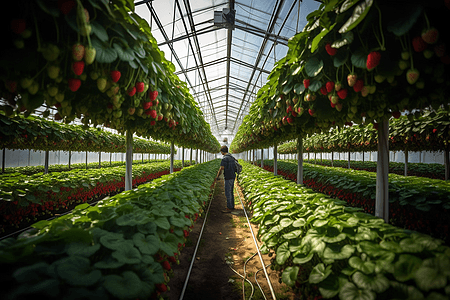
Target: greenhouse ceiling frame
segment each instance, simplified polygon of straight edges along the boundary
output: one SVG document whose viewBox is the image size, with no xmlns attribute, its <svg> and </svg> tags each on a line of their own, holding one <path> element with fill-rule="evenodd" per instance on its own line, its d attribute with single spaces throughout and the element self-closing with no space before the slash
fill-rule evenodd
<svg viewBox="0 0 450 300">
<path fill-rule="evenodd" d="M 301 0 L 221 0 L 211 0 L 211 5 L 199 7 L 197 1 L 183 0 L 165 0 L 165 6 L 158 0 L 145 0 L 135 2 L 136 9 L 144 3 L 150 13 L 150 26 L 161 50 L 168 49 L 170 54 L 166 53 L 166 59 L 174 60 L 177 75 L 186 82 L 212 130 L 214 135 L 219 136 L 224 133 L 229 133 L 234 136 L 243 120 L 256 96 L 257 91 L 264 85 L 277 58 L 283 58 L 287 52 L 288 38 L 298 32 Z M 217 23 L 216 16 L 222 12 L 223 23 Z M 296 29 L 288 27 L 296 23 Z M 296 8 L 299 9 L 296 17 Z M 216 52 L 211 54 L 211 49 Z"/>
</svg>

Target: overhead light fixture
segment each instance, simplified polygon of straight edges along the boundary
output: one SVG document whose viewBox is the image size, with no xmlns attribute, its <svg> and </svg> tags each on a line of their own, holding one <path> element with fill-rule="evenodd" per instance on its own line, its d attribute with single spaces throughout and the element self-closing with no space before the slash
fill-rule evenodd
<svg viewBox="0 0 450 300">
<path fill-rule="evenodd" d="M 217 27 L 226 28 L 234 30 L 235 26 L 235 15 L 236 11 L 233 9 L 225 8 L 224 7 L 222 11 L 214 11 L 214 26 Z"/>
</svg>

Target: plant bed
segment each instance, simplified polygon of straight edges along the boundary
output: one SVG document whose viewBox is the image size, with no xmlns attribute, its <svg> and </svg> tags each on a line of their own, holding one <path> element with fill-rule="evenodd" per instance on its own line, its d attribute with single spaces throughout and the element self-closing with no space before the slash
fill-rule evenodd
<svg viewBox="0 0 450 300">
<path fill-rule="evenodd" d="M 0 225 L 4 236 L 25 227 L 41 219 L 46 219 L 56 214 L 60 214 L 68 211 L 78 204 L 96 201 L 109 195 L 113 195 L 123 190 L 125 185 L 124 180 L 125 166 L 102 169 L 82 170 L 78 169 L 66 172 L 54 173 L 44 175 L 40 174 L 29 176 L 15 174 L 2 182 L 1 192 L 0 211 L 3 216 Z M 133 171 L 133 187 L 169 173 L 170 162 L 161 162 L 134 166 Z M 181 162 L 176 161 L 174 171 L 180 170 Z"/>
<path fill-rule="evenodd" d="M 399 228 L 386 223 L 381 219 L 365 213 L 359 208 L 345 206 L 345 201 L 335 199 L 274 175 L 260 168 L 246 164 L 240 181 L 247 202 L 251 202 L 254 210 L 252 221 L 260 226 L 258 236 L 264 244 L 263 249 L 271 254 L 273 268 L 279 271 L 281 279 L 292 288 L 303 299 L 313 299 L 319 296 L 335 299 L 398 299 L 447 298 L 449 289 L 448 280 L 450 264 L 450 248 L 443 245 L 442 241 L 416 232 Z"/>
<path fill-rule="evenodd" d="M 1 296 L 10 299 L 20 299 L 32 296 L 44 296 L 51 299 L 73 298 L 120 299 L 143 299 L 160 298 L 167 288 L 167 284 L 172 274 L 171 266 L 182 249 L 187 237 L 199 215 L 201 215 L 211 193 L 211 188 L 218 166 L 218 160 L 186 168 L 178 172 L 167 175 L 132 190 L 121 193 L 99 203 L 92 207 L 85 203 L 78 206 L 71 213 L 50 221 L 43 221 L 33 224 L 34 229 L 23 233 L 17 239 L 11 238 L 0 241 L 0 262 L 6 266 L 0 273 L 0 277 L 4 285 Z"/>
<path fill-rule="evenodd" d="M 450 215 L 449 210 L 449 188 L 446 182 L 439 180 L 422 178 L 411 176 L 407 177 L 390 173 L 390 207 L 390 224 L 404 228 L 421 232 L 443 240 L 447 243 L 450 241 L 449 234 Z M 317 166 L 304 164 L 304 176 L 303 183 L 314 190 L 346 201 L 348 205 L 361 208 L 367 213 L 374 214 L 376 181 L 376 174 L 364 171 L 359 171 Z M 292 162 L 278 161 L 278 174 L 296 182 L 297 164 Z M 265 169 L 273 172 L 273 162 L 265 161 Z"/>
<path fill-rule="evenodd" d="M 408 176 L 425 177 L 435 179 L 445 180 L 445 166 L 441 164 L 433 163 L 434 164 L 418 163 L 408 163 Z M 376 172 L 377 166 L 377 162 L 367 161 L 350 161 L 350 168 L 356 170 L 362 170 L 372 172 Z M 389 173 L 394 173 L 400 175 L 404 175 L 404 163 L 396 162 L 389 162 Z M 312 159 L 303 161 L 307 163 L 325 166 L 331 166 L 331 160 L 317 160 Z M 348 168 L 348 160 L 333 160 L 333 167 Z"/>
<path fill-rule="evenodd" d="M 5 168 L 5 172 L 2 174 L 0 174 L 0 180 L 4 176 L 8 177 L 13 176 L 17 176 L 16 173 L 26 175 L 31 175 L 39 173 L 43 174 L 45 170 L 45 166 L 25 166 L 21 167 L 11 167 Z M 79 163 L 71 164 L 69 169 L 69 164 L 59 164 L 49 165 L 48 168 L 49 173 L 56 172 L 61 172 L 68 171 L 76 169 L 99 169 L 99 163 L 97 162 L 87 163 Z M 101 164 L 101 168 L 116 167 L 121 166 L 125 166 L 126 162 L 124 161 L 114 161 L 110 162 L 104 161 Z M 135 165 L 166 161 L 168 160 L 133 160 L 133 166 Z M 190 165 L 189 162 L 185 161 L 185 165 Z"/>
</svg>

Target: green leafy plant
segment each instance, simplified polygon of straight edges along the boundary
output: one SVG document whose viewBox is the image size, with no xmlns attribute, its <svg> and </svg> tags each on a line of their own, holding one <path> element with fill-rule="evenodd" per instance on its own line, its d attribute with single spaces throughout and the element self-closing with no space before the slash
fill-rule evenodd
<svg viewBox="0 0 450 300">
<path fill-rule="evenodd" d="M 359 208 L 345 206 L 345 201 L 330 198 L 325 195 L 283 179 L 259 168 L 246 163 L 239 181 L 244 191 L 245 201 L 251 202 L 254 210 L 252 221 L 260 226 L 258 236 L 263 243 L 263 252 L 274 251 L 276 256 L 272 258 L 273 268 L 279 271 L 283 281 L 305 297 L 320 295 L 325 298 L 354 299 L 390 298 L 393 294 L 400 298 L 410 298 L 414 295 L 446 297 L 448 275 L 440 268 L 434 268 L 432 277 L 439 279 L 432 284 L 430 280 L 424 280 L 434 262 L 446 267 L 450 264 L 450 249 L 442 245 L 442 241 L 411 231 L 404 230 L 385 223 L 382 219 L 361 212 Z"/>
<path fill-rule="evenodd" d="M 195 221 L 209 200 L 212 183 L 220 161 L 216 160 L 203 164 L 199 164 L 165 176 L 143 185 L 100 202 L 95 206 L 81 204 L 71 213 L 50 221 L 41 221 L 33 225 L 34 229 L 23 233 L 17 239 L 11 238 L 0 241 L 0 261 L 9 267 L 1 270 L 8 283 L 1 292 L 3 296 L 14 299 L 32 295 L 44 295 L 50 298 L 60 298 L 76 295 L 87 297 L 96 297 L 126 299 L 139 297 L 143 299 L 157 297 L 167 289 L 167 284 L 172 273 L 170 265 L 178 256 Z"/>
</svg>

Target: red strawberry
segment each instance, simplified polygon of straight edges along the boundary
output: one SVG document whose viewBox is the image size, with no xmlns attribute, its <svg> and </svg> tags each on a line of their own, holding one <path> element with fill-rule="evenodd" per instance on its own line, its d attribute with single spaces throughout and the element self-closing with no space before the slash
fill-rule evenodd
<svg viewBox="0 0 450 300">
<path fill-rule="evenodd" d="M 381 57 L 381 53 L 376 51 L 375 51 L 368 53 L 366 64 L 367 69 L 370 70 L 374 69 L 380 62 Z"/>
<path fill-rule="evenodd" d="M 314 109 L 309 109 L 308 111 L 311 116 L 314 116 L 315 112 Z"/>
<path fill-rule="evenodd" d="M 68 84 L 69 88 L 72 92 L 76 92 L 80 87 L 81 85 L 81 80 L 76 78 L 69 78 L 68 80 Z"/>
<path fill-rule="evenodd" d="M 72 64 L 72 70 L 74 73 L 74 74 L 78 76 L 82 74 L 84 69 L 85 64 L 84 61 L 77 61 Z"/>
<path fill-rule="evenodd" d="M 118 82 L 118 80 L 119 80 L 121 76 L 121 72 L 117 70 L 114 70 L 110 72 L 110 75 L 113 82 Z"/>
<path fill-rule="evenodd" d="M 154 90 L 156 91 L 150 91 L 149 96 L 150 100 L 154 101 L 154 99 L 155 101 L 158 95 L 158 91 Z"/>
<path fill-rule="evenodd" d="M 176 258 L 173 256 L 172 256 L 168 258 L 170 262 L 175 263 L 176 263 Z"/>
<path fill-rule="evenodd" d="M 338 91 L 337 94 L 338 95 L 340 99 L 345 99 L 347 97 L 348 93 L 347 89 L 342 89 Z"/>
<path fill-rule="evenodd" d="M 58 7 L 63 14 L 66 15 L 75 7 L 75 1 L 73 0 L 58 0 Z"/>
<path fill-rule="evenodd" d="M 157 284 L 155 285 L 157 290 L 158 291 L 162 293 L 167 291 L 167 286 L 163 283 L 161 284 Z"/>
<path fill-rule="evenodd" d="M 320 90 L 320 91 L 323 95 L 327 95 L 327 90 L 325 86 L 322 86 Z"/>
<path fill-rule="evenodd" d="M 337 52 L 337 49 L 330 46 L 332 45 L 329 43 L 327 43 L 325 47 L 325 48 L 327 52 L 330 56 L 334 56 Z"/>
<path fill-rule="evenodd" d="M 310 84 L 310 79 L 305 79 L 304 78 L 303 83 L 306 90 L 309 86 Z"/>
<path fill-rule="evenodd" d="M 26 27 L 26 23 L 25 19 L 12 19 L 10 24 L 11 26 L 11 30 L 16 34 L 21 34 L 24 30 L 25 32 Z"/>
<path fill-rule="evenodd" d="M 137 82 L 135 86 L 136 88 L 136 90 L 138 93 L 142 93 L 143 92 L 145 87 L 144 82 Z"/>
<path fill-rule="evenodd" d="M 334 88 L 335 84 L 333 81 L 328 81 L 326 84 L 326 89 L 328 93 L 332 92 Z"/>
<path fill-rule="evenodd" d="M 136 87 L 132 86 L 134 87 L 130 87 L 127 91 L 127 94 L 131 97 L 135 95 L 136 91 Z"/>
<path fill-rule="evenodd" d="M 163 261 L 162 265 L 165 270 L 170 271 L 171 269 L 171 267 L 169 261 Z"/>
<path fill-rule="evenodd" d="M 355 74 L 349 74 L 347 77 L 347 81 L 349 86 L 352 87 L 354 86 L 357 80 L 357 75 Z"/>
<path fill-rule="evenodd" d="M 75 61 L 81 61 L 83 58 L 85 54 L 85 48 L 82 44 L 78 43 L 77 43 L 72 46 L 72 56 Z"/>
<path fill-rule="evenodd" d="M 161 121 L 163 119 L 163 115 L 161 114 L 159 114 L 158 117 L 158 121 Z"/>
<path fill-rule="evenodd" d="M 151 101 L 149 102 L 144 102 L 143 105 L 143 109 L 146 110 L 148 109 L 153 105 Z"/>
<path fill-rule="evenodd" d="M 353 86 L 354 91 L 356 92 L 360 92 L 362 89 L 364 85 L 364 83 L 362 79 L 358 79 L 357 81 L 356 79 L 356 83 Z"/>
<path fill-rule="evenodd" d="M 421 36 L 424 41 L 429 44 L 435 44 L 439 37 L 439 32 L 436 28 L 432 27 L 422 31 L 422 35 Z"/>
<path fill-rule="evenodd" d="M 421 52 L 425 50 L 427 46 L 427 45 L 424 40 L 423 40 L 421 36 L 415 36 L 412 41 L 413 47 L 416 52 Z"/>
<path fill-rule="evenodd" d="M 394 111 L 393 113 L 392 111 L 392 116 L 396 119 L 398 119 L 401 115 L 402 114 L 398 111 Z"/>
</svg>

